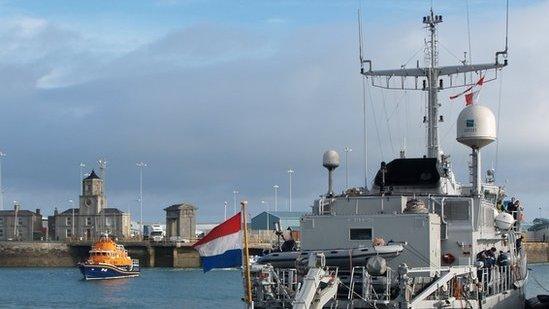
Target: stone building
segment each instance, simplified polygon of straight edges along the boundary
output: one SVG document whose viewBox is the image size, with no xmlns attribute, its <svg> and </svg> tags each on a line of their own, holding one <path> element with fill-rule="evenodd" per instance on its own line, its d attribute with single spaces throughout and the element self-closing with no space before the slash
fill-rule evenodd
<svg viewBox="0 0 549 309">
<path fill-rule="evenodd" d="M 13 210 L 0 210 L 0 241 L 13 240 L 25 241 L 40 240 L 45 239 L 44 230 L 42 227 L 42 216 L 39 208 L 34 212 L 27 210 L 20 210 L 19 205 L 15 205 Z"/>
<path fill-rule="evenodd" d="M 60 213 L 56 211 L 49 225 L 55 240 L 64 240 L 68 239 L 81 240 L 90 240 L 97 239 L 101 234 L 106 233 L 119 238 L 130 238 L 130 224 L 131 226 L 130 214 L 121 211 L 115 208 L 106 208 L 107 204 L 106 198 L 104 194 L 103 180 L 92 170 L 91 174 L 82 181 L 83 193 L 79 199 L 79 208 L 71 208 Z"/>
<path fill-rule="evenodd" d="M 193 241 L 196 237 L 196 213 L 197 209 L 194 205 L 187 203 L 173 205 L 164 209 L 166 212 L 166 235 L 169 240 L 173 240 L 175 238 L 179 240 L 186 240 Z"/>
</svg>

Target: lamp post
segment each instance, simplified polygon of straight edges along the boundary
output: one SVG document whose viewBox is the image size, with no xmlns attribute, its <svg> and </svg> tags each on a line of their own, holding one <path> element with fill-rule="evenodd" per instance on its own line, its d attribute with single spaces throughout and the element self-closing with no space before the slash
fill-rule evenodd
<svg viewBox="0 0 549 309">
<path fill-rule="evenodd" d="M 224 221 L 228 220 L 227 219 L 227 209 L 228 203 L 226 200 L 224 203 Z"/>
<path fill-rule="evenodd" d="M 80 181 L 79 179 L 80 186 L 80 190 L 82 196 L 83 194 L 83 187 L 82 183 L 83 177 L 83 169 L 85 168 L 85 164 L 81 162 L 79 165 L 80 169 Z"/>
<path fill-rule="evenodd" d="M 148 166 L 147 165 L 147 164 L 141 161 L 141 162 L 136 163 L 137 168 L 138 166 L 139 172 L 139 195 L 140 215 L 140 221 L 139 225 L 141 238 L 142 240 L 143 228 L 143 168 Z"/>
<path fill-rule="evenodd" d="M 270 230 L 269 218 L 270 214 L 269 213 L 269 204 L 265 201 L 261 201 L 261 204 L 266 205 L 267 208 L 266 215 L 267 230 Z"/>
<path fill-rule="evenodd" d="M 352 150 L 350 147 L 346 146 L 344 149 L 345 153 L 345 189 L 348 189 L 349 187 L 348 169 L 348 154 L 353 151 Z"/>
<path fill-rule="evenodd" d="M 3 159 L 6 155 L 4 152 L 0 151 L 0 210 L 3 210 L 4 208 L 4 197 L 2 183 L 2 163 Z"/>
<path fill-rule="evenodd" d="M 277 211 L 278 209 L 278 191 L 279 187 L 278 185 L 274 185 L 273 187 L 274 191 L 274 211 Z"/>
<path fill-rule="evenodd" d="M 235 190 L 233 192 L 233 203 L 234 201 L 233 208 L 234 214 L 236 214 L 237 210 L 237 194 L 239 194 L 239 191 Z"/>
<path fill-rule="evenodd" d="M 72 212 L 71 229 L 71 239 L 74 239 L 75 233 L 75 216 L 74 201 L 72 199 L 68 200 L 68 201 L 71 206 L 70 205 Z"/>
<path fill-rule="evenodd" d="M 294 172 L 294 170 L 290 169 L 286 172 L 289 174 L 289 210 L 291 213 L 292 209 L 292 175 Z"/>
</svg>

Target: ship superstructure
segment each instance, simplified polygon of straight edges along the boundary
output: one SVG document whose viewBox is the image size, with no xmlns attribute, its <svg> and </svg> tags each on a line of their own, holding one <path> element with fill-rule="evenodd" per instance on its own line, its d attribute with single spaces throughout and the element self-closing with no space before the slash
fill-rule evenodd
<svg viewBox="0 0 549 309">
<path fill-rule="evenodd" d="M 527 278 L 526 257 L 520 242 L 520 208 L 503 209 L 504 188 L 495 184 L 492 170 L 486 182 L 482 182 L 480 153 L 482 148 L 496 139 L 496 122 L 493 113 L 484 105 L 474 104 L 464 107 L 457 120 L 457 141 L 471 149 L 470 184 L 460 184 L 455 178 L 448 156 L 440 148 L 438 126 L 440 120 L 438 92 L 444 89 L 473 86 L 475 82 L 469 76 L 474 73 L 488 81 L 497 78 L 498 71 L 507 65 L 507 49 L 496 53 L 494 63 L 450 66 L 438 66 L 437 27 L 443 18 L 432 11 L 422 19 L 428 33 L 426 53 L 429 64 L 425 67 L 374 70 L 371 60 L 363 60 L 361 54 L 362 75 L 369 79 L 373 86 L 389 89 L 426 91 L 427 95 L 427 144 L 425 156 L 418 158 L 401 157 L 388 163 L 382 162 L 371 187 L 351 188 L 340 194 L 333 194 L 331 175 L 339 164 L 339 155 L 333 151 L 325 152 L 323 165 L 329 170 L 329 188 L 326 194 L 314 202 L 311 212 L 301 219 L 301 247 L 299 252 L 274 252 L 259 259 L 259 263 L 252 266 L 254 307 L 319 308 L 323 306 L 341 308 L 521 308 L 524 303 L 524 285 Z"/>
</svg>

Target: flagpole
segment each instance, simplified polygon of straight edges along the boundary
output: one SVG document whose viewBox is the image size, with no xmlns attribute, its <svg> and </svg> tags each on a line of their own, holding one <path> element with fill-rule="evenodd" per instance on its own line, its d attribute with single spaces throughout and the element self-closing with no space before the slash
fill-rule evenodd
<svg viewBox="0 0 549 309">
<path fill-rule="evenodd" d="M 246 290 L 246 303 L 248 304 L 249 308 L 253 308 L 251 277 L 249 263 L 249 252 L 247 222 L 247 215 L 246 211 L 247 201 L 241 201 L 241 209 L 243 237 L 244 242 L 243 251 L 244 260 L 243 263 L 243 269 L 245 278 L 246 286 L 245 284 Z"/>
</svg>

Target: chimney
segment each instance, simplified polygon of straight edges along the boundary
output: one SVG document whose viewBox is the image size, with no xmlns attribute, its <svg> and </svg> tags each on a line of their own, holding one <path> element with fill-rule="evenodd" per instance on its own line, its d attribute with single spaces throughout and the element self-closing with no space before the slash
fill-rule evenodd
<svg viewBox="0 0 549 309">
<path fill-rule="evenodd" d="M 36 214 L 40 215 L 40 210 L 38 207 L 35 212 L 36 212 Z"/>
</svg>

